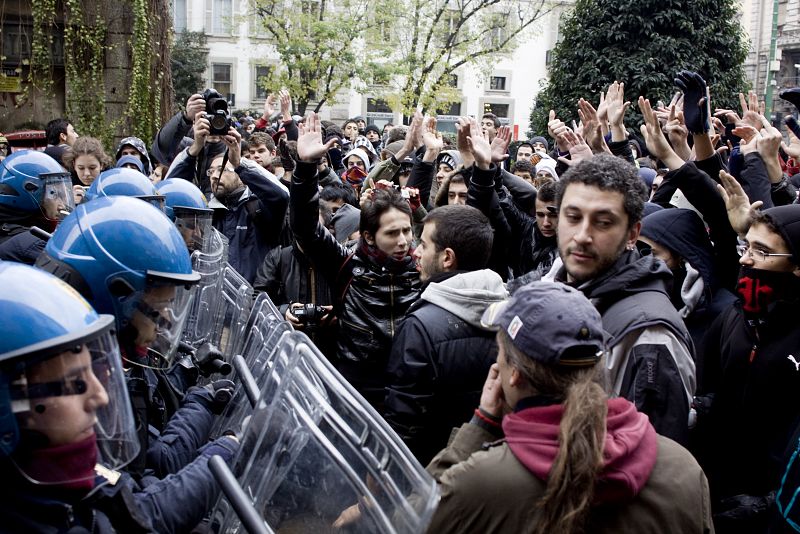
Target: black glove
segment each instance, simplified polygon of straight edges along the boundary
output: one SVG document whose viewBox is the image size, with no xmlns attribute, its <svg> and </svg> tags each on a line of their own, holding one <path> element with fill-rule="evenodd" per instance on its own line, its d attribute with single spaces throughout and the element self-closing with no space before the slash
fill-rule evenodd
<svg viewBox="0 0 800 534">
<path fill-rule="evenodd" d="M 789 116 L 785 118 L 785 122 L 788 128 L 792 131 L 794 135 L 800 138 L 800 125 L 797 121 L 793 116 Z"/>
<path fill-rule="evenodd" d="M 770 493 L 762 496 L 744 495 L 737 495 L 721 500 L 715 509 L 714 520 L 715 524 L 719 522 L 734 524 L 740 524 L 744 522 L 756 521 L 765 516 L 767 512 L 774 502 L 775 496 L 775 492 Z"/>
<path fill-rule="evenodd" d="M 285 171 L 288 172 L 293 171 L 295 167 L 295 162 L 298 158 L 296 149 L 297 145 L 297 141 L 287 141 L 284 139 L 280 139 L 279 144 L 279 152 L 282 165 Z"/>
<path fill-rule="evenodd" d="M 231 380 L 225 379 L 217 380 L 202 387 L 210 392 L 212 397 L 211 408 L 212 413 L 220 415 L 233 396 L 235 389 L 235 384 Z"/>
<path fill-rule="evenodd" d="M 787 101 L 791 103 L 800 110 L 800 88 L 796 87 L 781 91 L 779 94 L 780 98 Z"/>
<path fill-rule="evenodd" d="M 217 347 L 210 343 L 205 343 L 199 347 L 194 355 L 195 362 L 201 373 L 205 376 L 209 376 L 216 373 L 223 375 L 228 375 L 232 370 L 230 364 L 224 361 L 224 357 Z"/>
<path fill-rule="evenodd" d="M 690 133 L 695 134 L 701 134 L 707 132 L 710 126 L 709 123 L 708 108 L 706 100 L 707 96 L 707 88 L 705 80 L 696 73 L 689 71 L 680 71 L 674 81 L 675 85 L 684 93 L 684 116 L 686 125 Z"/>
</svg>

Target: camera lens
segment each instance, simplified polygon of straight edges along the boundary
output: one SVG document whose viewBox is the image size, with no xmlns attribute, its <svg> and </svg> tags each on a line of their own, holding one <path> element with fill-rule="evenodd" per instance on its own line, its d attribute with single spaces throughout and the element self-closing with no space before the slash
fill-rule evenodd
<svg viewBox="0 0 800 534">
<path fill-rule="evenodd" d="M 216 114 L 211 118 L 210 123 L 213 129 L 218 130 L 226 130 L 227 122 L 227 117 L 223 114 Z"/>
</svg>

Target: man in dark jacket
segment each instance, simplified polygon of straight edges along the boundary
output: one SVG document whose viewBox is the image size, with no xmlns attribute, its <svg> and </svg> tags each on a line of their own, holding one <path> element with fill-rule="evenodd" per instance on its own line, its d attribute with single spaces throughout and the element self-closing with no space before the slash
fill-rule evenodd
<svg viewBox="0 0 800 534">
<path fill-rule="evenodd" d="M 370 402 L 378 408 L 383 404 L 386 382 L 384 375 L 392 340 L 409 307 L 419 297 L 419 277 L 411 253 L 411 209 L 408 202 L 394 189 L 375 189 L 372 199 L 362 206 L 360 231 L 361 237 L 354 253 L 342 245 L 318 221 L 319 196 L 317 163 L 336 140 L 323 144 L 318 117 L 313 113 L 308 117 L 298 141 L 297 152 L 299 159 L 292 180 L 290 217 L 292 231 L 297 242 L 308 255 L 318 272 L 327 279 L 332 288 L 338 320 L 337 351 L 335 364 L 344 377 Z"/>
<path fill-rule="evenodd" d="M 639 239 L 647 248 L 639 249 L 643 254 L 648 251 L 657 258 L 662 260 L 673 273 L 673 282 L 670 294 L 671 301 L 683 319 L 696 347 L 700 346 L 702 339 L 711 323 L 736 300 L 732 292 L 721 286 L 715 263 L 714 249 L 702 220 L 694 211 L 687 209 L 666 209 L 651 214 L 643 218 Z"/>
<path fill-rule="evenodd" d="M 800 413 L 797 402 L 797 393 L 800 388 L 800 331 L 796 326 L 797 309 L 800 299 L 800 205 L 787 205 L 768 209 L 753 216 L 743 244 L 739 249 L 741 270 L 737 290 L 741 298 L 713 323 L 705 338 L 698 400 L 711 407 L 706 417 L 699 419 L 698 425 L 708 425 L 707 440 L 699 456 L 710 481 L 718 532 L 760 532 L 765 528 L 766 514 L 759 514 L 756 504 L 779 486 L 780 463 Z M 745 521 L 740 520 L 746 515 L 753 516 Z"/>
<path fill-rule="evenodd" d="M 492 229 L 487 218 L 474 207 L 459 205 L 437 207 L 426 216 L 420 242 L 414 253 L 425 289 L 417 302 L 412 305 L 394 340 L 388 366 L 390 385 L 387 390 L 385 418 L 424 466 L 447 442 L 450 431 L 470 415 L 480 397 L 481 388 L 486 374 L 496 358 L 496 347 L 492 333 L 480 327 L 480 318 L 487 307 L 506 298 L 507 293 L 498 274 L 486 268 L 492 246 Z"/>
<path fill-rule="evenodd" d="M 241 157 L 240 134 L 232 127 L 223 139 L 228 148 L 228 152 L 212 158 L 207 174 L 211 181 L 212 196 L 208 206 L 214 209 L 213 226 L 229 239 L 229 262 L 251 285 L 255 279 L 257 270 L 269 250 L 277 244 L 288 204 L 288 191 L 274 176 L 257 164 Z M 172 178 L 182 178 L 193 181 L 198 155 L 202 154 L 211 126 L 206 118 L 198 118 L 195 123 L 193 144 L 177 157 L 168 176 Z"/>
<path fill-rule="evenodd" d="M 646 414 L 659 433 L 683 443 L 687 442 L 690 405 L 695 389 L 695 369 L 693 344 L 682 319 L 670 302 L 668 288 L 673 275 L 662 262 L 651 256 L 641 257 L 636 249 L 646 191 L 634 167 L 617 157 L 597 155 L 574 166 L 561 177 L 556 201 L 559 209 L 558 238 L 559 253 L 563 264 L 554 274 L 555 278 L 581 290 L 595 305 L 602 315 L 604 328 L 611 336 L 609 343 L 610 353 L 607 363 L 610 393 L 627 398 Z"/>
</svg>

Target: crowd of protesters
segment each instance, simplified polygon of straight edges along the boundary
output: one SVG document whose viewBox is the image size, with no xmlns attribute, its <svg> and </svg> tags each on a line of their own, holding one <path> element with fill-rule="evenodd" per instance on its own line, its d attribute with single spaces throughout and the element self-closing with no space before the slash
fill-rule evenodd
<svg viewBox="0 0 800 534">
<path fill-rule="evenodd" d="M 163 318 L 180 316 L 181 292 L 199 281 L 189 256 L 206 248 L 211 229 L 225 239 L 229 263 L 258 293 L 265 292 L 291 326 L 307 333 L 343 377 L 365 398 L 438 482 L 441 495 L 430 532 L 695 532 L 748 533 L 800 531 L 800 514 L 793 505 L 800 486 L 800 403 L 800 330 L 792 326 L 800 297 L 800 125 L 790 116 L 784 132 L 770 123 L 756 94 L 740 95 L 741 110 L 717 109 L 701 76 L 684 70 L 674 78 L 679 91 L 669 104 L 626 94 L 624 83 L 614 81 L 595 102 L 580 98 L 573 117 L 550 115 L 547 130 L 513 145 L 510 131 L 494 114 L 458 118 L 454 137 L 437 132 L 437 118 L 415 113 L 405 125 L 377 127 L 357 116 L 341 124 L 293 114 L 289 92 L 269 96 L 260 118 L 228 116 L 221 130 L 207 106 L 215 91 L 196 95 L 149 140 L 126 136 L 110 155 L 98 139 L 79 135 L 68 119 L 48 123 L 46 155 L 23 151 L 0 160 L 0 308 L 4 314 L 0 352 L 0 472 L 21 485 L 3 489 L 1 531 L 105 532 L 137 525 L 138 531 L 189 532 L 208 512 L 219 491 L 205 464 L 212 453 L 231 459 L 239 445 L 236 436 L 208 437 L 228 380 L 199 386 L 170 359 L 179 335 L 160 348 L 160 331 L 183 325 Z M 96 482 L 86 426 L 111 407 L 129 413 L 140 453 L 116 460 L 125 477 L 121 483 Z M 72 359 L 96 369 L 101 344 L 119 348 L 106 350 L 108 379 L 71 378 Z M 60 442 L 59 409 L 63 422 L 83 412 L 82 435 Z M 40 314 L 58 325 L 60 334 L 36 331 Z M 636 104 L 645 123 L 626 124 L 626 110 Z M 165 365 L 128 365 L 157 352 Z M 193 199 L 189 204 L 169 202 L 176 187 Z M 72 412 L 57 403 L 78 397 L 86 401 Z M 780 96 L 800 106 L 800 90 L 788 90 Z M 85 298 L 65 291 L 47 271 L 71 285 Z M 30 299 L 53 303 L 27 310 Z M 28 320 L 33 333 L 20 333 L 20 322 Z M 40 385 L 36 376 L 56 373 Z"/>
</svg>

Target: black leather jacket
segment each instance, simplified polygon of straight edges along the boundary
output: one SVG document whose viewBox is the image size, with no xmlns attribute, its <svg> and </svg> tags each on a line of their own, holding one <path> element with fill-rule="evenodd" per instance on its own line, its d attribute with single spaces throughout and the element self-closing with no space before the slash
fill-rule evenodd
<svg viewBox="0 0 800 534">
<path fill-rule="evenodd" d="M 358 250 L 352 254 L 329 233 L 318 221 L 318 183 L 315 165 L 298 161 L 292 180 L 290 200 L 290 222 L 294 237 L 308 255 L 316 269 L 331 284 L 335 309 L 338 317 L 336 365 L 345 378 L 371 402 L 377 405 L 383 402 L 385 381 L 384 374 L 393 338 L 410 305 L 419 298 L 420 290 L 419 274 L 410 255 L 402 264 L 389 267 L 378 265 L 372 258 L 364 257 Z"/>
</svg>

